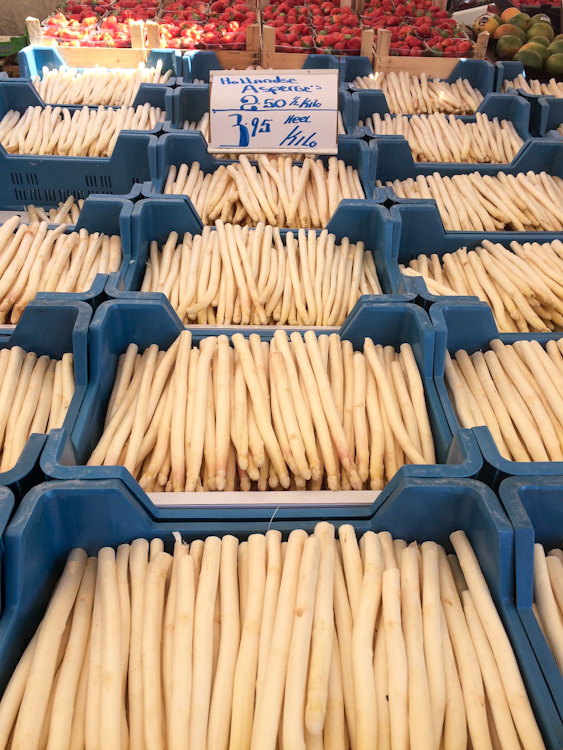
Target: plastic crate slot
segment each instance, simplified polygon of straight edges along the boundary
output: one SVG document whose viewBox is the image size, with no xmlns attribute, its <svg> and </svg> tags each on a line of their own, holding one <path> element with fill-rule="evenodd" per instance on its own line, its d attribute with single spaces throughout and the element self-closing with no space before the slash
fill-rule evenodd
<svg viewBox="0 0 563 750">
<path fill-rule="evenodd" d="M 13 173 L 12 171 L 11 175 L 12 183 L 15 185 L 24 185 L 23 176 L 21 173 Z"/>
<path fill-rule="evenodd" d="M 55 190 L 46 189 L 44 192 L 45 192 L 45 198 L 47 202 L 52 203 L 56 203 L 57 201 L 57 194 Z"/>
<path fill-rule="evenodd" d="M 44 202 L 43 198 L 43 194 L 41 190 L 37 189 L 29 188 L 28 190 L 24 191 L 24 193 L 29 201 L 36 203 L 40 205 Z"/>
</svg>

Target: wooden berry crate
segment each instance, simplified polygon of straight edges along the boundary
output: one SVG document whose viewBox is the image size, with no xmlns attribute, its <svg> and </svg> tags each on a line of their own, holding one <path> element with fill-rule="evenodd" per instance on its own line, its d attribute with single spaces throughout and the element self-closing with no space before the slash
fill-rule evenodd
<svg viewBox="0 0 563 750">
<path fill-rule="evenodd" d="M 131 24 L 131 48 L 75 47 L 58 46 L 58 50 L 67 66 L 75 68 L 98 67 L 112 68 L 117 67 L 136 68 L 140 62 L 146 61 L 151 50 L 161 48 L 158 23 L 149 21 L 145 23 L 139 21 Z M 234 68 L 241 69 L 260 64 L 260 27 L 258 23 L 247 27 L 246 50 L 234 50 L 218 49 L 214 51 L 224 69 Z M 42 35 L 40 22 L 36 19 L 29 17 L 26 21 L 31 45 L 42 46 L 53 45 L 53 40 Z"/>
<path fill-rule="evenodd" d="M 58 51 L 67 66 L 75 68 L 97 67 L 114 68 L 112 67 L 136 68 L 140 62 L 146 61 L 151 48 L 151 44 L 146 44 L 145 37 L 145 26 L 144 22 L 133 22 L 131 26 L 131 48 L 77 47 L 58 46 Z M 39 20 L 29 16 L 26 21 L 30 44 L 34 46 L 52 46 L 57 43 L 51 38 L 43 36 Z M 160 47 L 157 23 L 145 24 L 155 28 L 150 31 L 150 39 L 157 42 L 155 46 Z M 156 30 L 156 39 L 154 35 Z"/>
<path fill-rule="evenodd" d="M 255 66 L 260 64 L 260 24 L 256 23 L 247 27 L 246 42 L 246 50 L 213 49 L 223 69 L 245 69 L 251 66 Z"/>
<path fill-rule="evenodd" d="M 303 67 L 309 55 L 309 52 L 299 53 L 275 52 L 275 28 L 267 26 L 263 26 L 262 31 L 262 60 L 261 64 L 265 68 L 282 69 L 298 69 Z M 370 29 L 362 31 L 362 39 L 359 54 L 368 57 L 373 64 L 374 53 L 374 31 Z"/>
<path fill-rule="evenodd" d="M 446 78 L 450 75 L 460 58 L 455 57 L 418 57 L 394 56 L 389 54 L 391 35 L 391 31 L 379 28 L 373 57 L 374 63 L 374 71 L 386 73 L 395 72 L 405 72 L 413 76 L 420 76 L 423 72 L 427 74 L 429 78 Z M 479 36 L 475 45 L 473 59 L 485 59 L 489 36 L 489 32 L 482 32 Z"/>
</svg>

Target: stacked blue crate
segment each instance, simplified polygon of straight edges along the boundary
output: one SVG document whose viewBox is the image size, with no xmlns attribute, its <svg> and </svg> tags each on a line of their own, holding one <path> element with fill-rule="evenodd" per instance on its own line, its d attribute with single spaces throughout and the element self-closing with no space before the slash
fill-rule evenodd
<svg viewBox="0 0 563 750">
<path fill-rule="evenodd" d="M 447 350 L 453 356 L 457 350 L 464 349 L 471 355 L 476 351 L 487 351 L 491 340 L 498 339 L 507 345 L 519 340 L 534 340 L 543 345 L 550 340 L 557 340 L 563 338 L 563 333 L 499 333 L 490 306 L 483 302 L 463 303 L 438 302 L 430 307 L 430 315 L 434 328 L 436 339 L 434 369 L 434 381 L 451 430 L 453 431 L 460 426 L 446 387 L 444 374 L 445 356 Z M 503 479 L 509 476 L 535 476 L 563 474 L 563 462 L 552 461 L 546 462 L 518 462 L 502 458 L 488 427 L 480 426 L 471 429 L 475 437 L 484 460 L 483 468 L 478 478 L 496 490 Z"/>
<path fill-rule="evenodd" d="M 83 398 L 88 378 L 87 344 L 88 336 L 88 328 L 92 314 L 91 306 L 83 302 L 45 300 L 38 302 L 32 302 L 26 307 L 16 328 L 8 334 L 0 334 L 0 349 L 18 346 L 26 351 L 59 359 L 67 352 L 73 352 L 76 388 L 65 421 L 65 425 L 72 423 L 76 419 L 77 409 Z M 46 435 L 33 433 L 28 439 L 24 449 L 14 467 L 7 471 L 0 473 L 0 486 L 5 486 L 12 490 L 18 500 L 32 487 L 45 479 L 38 462 L 47 438 Z"/>
<path fill-rule="evenodd" d="M 563 740 L 561 723 L 549 691 L 514 605 L 514 535 L 512 527 L 498 500 L 488 488 L 476 481 L 448 479 L 433 481 L 406 478 L 385 498 L 381 498 L 362 519 L 334 513 L 331 507 L 321 508 L 314 518 L 296 508 L 291 515 L 258 518 L 239 508 L 231 519 L 197 517 L 188 509 L 176 509 L 164 515 L 149 503 L 140 503 L 130 489 L 117 480 L 46 483 L 37 487 L 26 496 L 5 533 L 5 610 L 0 622 L 0 686 L 5 686 L 22 653 L 37 627 L 71 549 L 79 547 L 94 556 L 102 546 L 117 546 L 137 538 L 162 538 L 166 550 L 172 551 L 176 531 L 188 542 L 210 536 L 234 535 L 242 540 L 254 533 L 264 533 L 269 529 L 279 530 L 285 538 L 296 526 L 311 533 L 317 520 L 326 520 L 336 524 L 353 523 L 357 534 L 384 530 L 409 542 L 435 541 L 451 553 L 450 533 L 463 529 L 471 543 L 512 646 L 527 688 L 531 703 L 548 750 L 558 750 Z"/>
<path fill-rule="evenodd" d="M 132 247 L 130 261 L 120 274 L 111 274 L 105 290 L 110 299 L 165 299 L 162 293 L 140 292 L 149 253 L 150 242 L 155 239 L 161 247 L 165 242 L 170 232 L 175 231 L 180 236 L 187 232 L 195 235 L 201 231 L 200 224 L 194 216 L 186 198 L 179 196 L 166 200 L 159 198 L 146 199 L 137 204 L 131 214 Z M 338 209 L 329 223 L 327 230 L 335 234 L 337 244 L 346 236 L 353 243 L 362 241 L 366 249 L 372 252 L 383 294 L 369 299 L 385 302 L 397 301 L 405 302 L 414 298 L 414 293 L 398 294 L 395 275 L 390 272 L 387 250 L 392 244 L 395 224 L 385 207 L 366 202 L 348 201 Z M 282 239 L 289 230 L 281 230 Z M 321 230 L 317 230 L 317 237 Z"/>
<path fill-rule="evenodd" d="M 142 502 L 147 502 L 146 495 L 125 467 L 85 466 L 101 435 L 119 356 L 131 342 L 143 349 L 156 342 L 162 350 L 168 348 L 183 328 L 167 302 L 122 299 L 103 303 L 96 312 L 90 330 L 90 378 L 88 387 L 73 423 L 67 422 L 64 430 L 52 431 L 40 464 L 47 477 L 59 479 L 121 479 Z M 423 381 L 428 412 L 436 449 L 437 465 L 404 465 L 385 487 L 380 497 L 386 497 L 405 476 L 430 478 L 475 476 L 481 470 L 481 460 L 470 432 L 466 430 L 450 430 L 438 397 L 432 377 L 434 350 L 434 334 L 426 313 L 417 306 L 407 303 L 378 303 L 366 296 L 356 306 L 339 332 L 342 337 L 351 341 L 355 349 L 362 349 L 366 335 L 382 345 L 391 345 L 397 348 L 403 343 L 411 344 Z M 233 507 L 214 507 L 209 509 L 193 507 L 194 520 L 202 515 L 217 514 L 226 518 L 236 516 Z M 273 328 L 257 329 L 250 327 L 240 330 L 246 335 L 257 332 L 267 341 L 273 334 Z M 209 331 L 192 329 L 194 344 L 209 335 Z M 358 505 L 354 511 L 360 518 L 368 512 L 370 506 Z M 271 506 L 255 510 L 261 518 L 271 514 Z M 214 335 L 233 332 L 222 328 L 215 328 Z M 283 517 L 288 510 L 284 507 L 277 512 Z M 205 503 L 205 495 L 200 493 L 199 500 Z M 341 507 L 340 513 L 352 512 Z"/>
<path fill-rule="evenodd" d="M 514 529 L 515 579 L 515 602 L 517 610 L 558 710 L 561 722 L 563 718 L 563 677 L 532 610 L 534 571 L 534 543 L 542 544 L 546 553 L 553 549 L 561 549 L 563 530 L 563 476 L 530 476 L 526 477 L 512 477 L 503 481 L 499 490 L 500 499 Z"/>
</svg>

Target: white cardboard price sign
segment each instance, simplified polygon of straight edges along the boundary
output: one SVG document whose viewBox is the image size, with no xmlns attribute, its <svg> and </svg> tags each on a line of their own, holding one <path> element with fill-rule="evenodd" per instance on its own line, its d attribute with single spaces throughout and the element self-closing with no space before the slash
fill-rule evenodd
<svg viewBox="0 0 563 750">
<path fill-rule="evenodd" d="M 210 76 L 210 129 L 209 152 L 308 153 L 337 154 L 338 71 L 334 69 L 307 70 L 253 71 L 211 71 Z"/>
</svg>

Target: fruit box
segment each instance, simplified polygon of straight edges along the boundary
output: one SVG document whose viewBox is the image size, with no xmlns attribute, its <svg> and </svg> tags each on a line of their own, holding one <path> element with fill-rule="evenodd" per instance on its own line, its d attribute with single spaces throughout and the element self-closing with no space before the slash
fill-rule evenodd
<svg viewBox="0 0 563 750">
<path fill-rule="evenodd" d="M 208 70 L 235 69 L 245 69 L 259 64 L 260 50 L 260 28 L 258 24 L 247 26 L 246 43 L 246 48 L 242 50 L 217 49 L 213 51 L 189 50 L 184 53 L 182 66 L 184 82 L 193 82 L 194 78 L 208 82 Z M 202 76 L 199 71 L 195 75 L 193 71 L 192 58 L 200 61 L 194 65 L 196 69 L 201 66 Z M 204 58 L 196 57 L 207 51 L 208 56 Z M 207 80 L 204 79 L 207 72 Z"/>
</svg>

